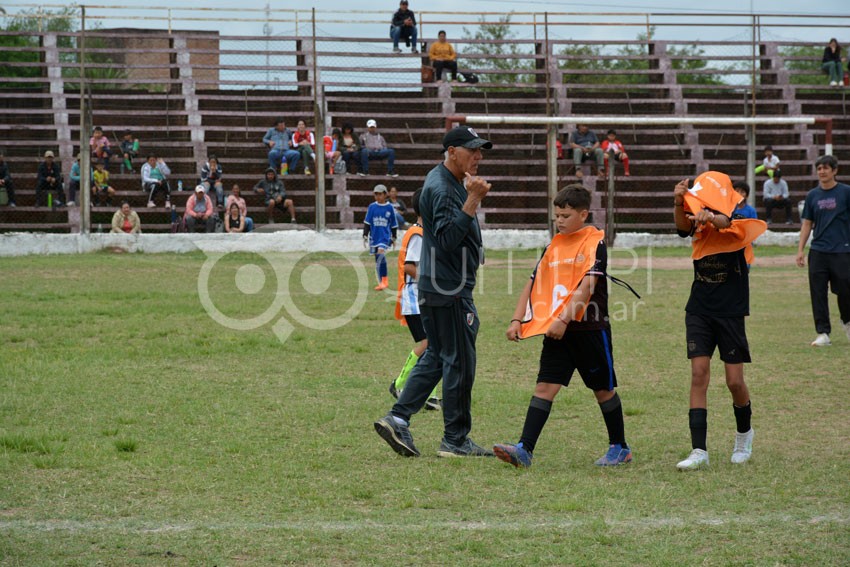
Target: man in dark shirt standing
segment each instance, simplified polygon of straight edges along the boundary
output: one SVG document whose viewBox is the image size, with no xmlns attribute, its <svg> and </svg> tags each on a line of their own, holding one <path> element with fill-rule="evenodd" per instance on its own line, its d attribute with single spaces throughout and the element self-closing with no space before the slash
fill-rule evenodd
<svg viewBox="0 0 850 567">
<path fill-rule="evenodd" d="M 493 456 L 492 452 L 477 445 L 467 436 L 471 429 L 471 394 L 475 373 L 476 359 L 475 344 L 479 322 L 472 296 L 479 264 L 483 263 L 482 238 L 475 212 L 492 185 L 476 175 L 483 149 L 492 149 L 492 143 L 479 137 L 471 127 L 460 126 L 447 133 L 443 140 L 444 162 L 430 171 L 426 178 L 419 203 L 423 226 L 422 254 L 418 281 L 422 319 L 429 345 L 410 375 L 402 394 L 389 413 L 373 424 L 377 432 L 400 456 L 420 456 L 408 427 L 411 416 L 422 409 L 434 388 L 442 377 L 444 434 L 438 453 L 440 457 Z"/>
<path fill-rule="evenodd" d="M 417 36 L 418 32 L 414 12 L 408 9 L 408 0 L 401 0 L 399 10 L 395 12 L 393 16 L 390 30 L 390 34 L 393 41 L 393 53 L 401 53 L 399 46 L 400 39 L 404 38 L 407 46 L 411 46 L 411 53 L 418 53 L 417 44 Z"/>
<path fill-rule="evenodd" d="M 835 178 L 838 171 L 838 162 L 832 155 L 820 157 L 815 164 L 820 185 L 810 191 L 806 196 L 796 262 L 799 267 L 805 267 L 804 249 L 812 231 L 814 232 L 809 253 L 809 282 L 811 301 L 817 336 L 811 346 L 829 346 L 831 342 L 829 335 L 831 331 L 828 296 L 828 284 L 837 296 L 840 316 L 845 331 L 850 340 L 850 186 L 837 182 Z"/>
</svg>

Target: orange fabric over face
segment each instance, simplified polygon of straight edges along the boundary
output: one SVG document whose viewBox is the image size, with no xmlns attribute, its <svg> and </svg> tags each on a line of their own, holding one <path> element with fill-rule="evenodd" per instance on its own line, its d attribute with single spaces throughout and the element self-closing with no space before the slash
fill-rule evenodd
<svg viewBox="0 0 850 567">
<path fill-rule="evenodd" d="M 733 252 L 747 247 L 762 234 L 766 231 L 767 226 L 764 221 L 756 219 L 733 219 L 729 228 L 718 230 L 712 224 L 708 223 L 697 229 L 693 236 L 692 247 L 692 259 L 697 260 L 709 255 L 728 252 Z M 745 254 L 749 265 L 754 258 L 751 247 Z"/>
<path fill-rule="evenodd" d="M 525 316 L 521 323 L 520 338 L 527 338 L 545 333 L 575 292 L 583 278 L 596 262 L 596 251 L 600 241 L 604 239 L 604 232 L 591 226 L 587 226 L 571 234 L 556 234 L 538 264 L 532 285 Z M 586 307 L 577 314 L 579 320 L 584 314 Z"/>
<path fill-rule="evenodd" d="M 692 188 L 684 195 L 685 211 L 693 214 L 705 208 L 721 213 L 731 218 L 732 214 L 741 198 L 739 194 L 733 189 L 730 178 L 725 174 L 714 171 L 707 171 L 697 177 Z"/>
<path fill-rule="evenodd" d="M 423 235 L 423 229 L 421 226 L 413 225 L 406 231 L 402 240 L 397 262 L 398 274 L 398 280 L 397 299 L 394 312 L 395 318 L 399 320 L 403 326 L 407 325 L 406 321 L 401 312 L 402 295 L 405 284 L 404 266 L 410 239 L 415 235 Z"/>
</svg>

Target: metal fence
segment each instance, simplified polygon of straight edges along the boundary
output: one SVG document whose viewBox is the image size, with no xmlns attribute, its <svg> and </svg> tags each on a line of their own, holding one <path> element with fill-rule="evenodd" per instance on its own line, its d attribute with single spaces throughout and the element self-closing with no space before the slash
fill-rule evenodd
<svg viewBox="0 0 850 567">
<path fill-rule="evenodd" d="M 503 114 L 580 117 L 584 115 L 685 116 L 703 115 L 748 116 L 845 115 L 844 95 L 826 85 L 819 69 L 819 43 L 757 39 L 792 27 L 788 18 L 730 17 L 721 24 L 706 16 L 659 15 L 511 14 L 483 14 L 484 19 L 500 28 L 501 39 L 481 39 L 468 30 L 450 39 L 458 51 L 460 70 L 477 75 L 478 84 L 422 82 L 423 54 L 394 54 L 380 13 L 336 15 L 290 11 L 264 12 L 193 9 L 190 16 L 175 9 L 151 7 L 138 17 L 125 9 L 90 7 L 63 15 L 83 26 L 81 30 L 49 32 L 53 19 L 35 14 L 43 30 L 0 32 L 0 104 L 6 107 L 0 125 L 5 141 L 5 161 L 11 166 L 21 197 L 16 211 L 0 207 L 0 230 L 83 230 L 108 223 L 112 210 L 108 207 L 36 208 L 35 170 L 45 151 L 54 151 L 65 176 L 65 193 L 74 156 L 87 145 L 92 125 L 102 125 L 114 146 L 128 127 L 143 141 L 140 159 L 149 151 L 166 156 L 174 177 L 190 187 L 196 183 L 200 167 L 213 152 L 224 165 L 228 182 L 251 188 L 267 164 L 260 138 L 277 116 L 285 116 L 291 127 L 301 118 L 321 133 L 351 121 L 362 132 L 367 118 L 374 118 L 398 157 L 396 184 L 404 197 L 416 189 L 432 166 L 447 114 Z M 711 166 L 744 178 L 747 146 L 743 129 L 724 127 L 624 127 L 600 124 L 599 137 L 614 126 L 632 156 L 632 176 L 618 178 L 617 226 L 639 230 L 661 226 L 661 185 Z M 482 213 L 486 227 L 543 227 L 547 225 L 546 134 L 538 128 L 513 125 L 481 128 L 497 145 L 484 167 L 496 185 Z M 308 225 L 357 226 L 370 199 L 375 179 L 326 175 L 323 167 L 319 175 L 292 174 L 286 183 Z M 817 127 L 790 126 L 759 131 L 759 143 L 772 143 L 788 166 L 787 177 L 797 195 L 809 187 L 811 155 L 819 144 Z M 468 14 L 419 13 L 420 39 L 429 44 L 438 29 L 454 30 L 480 24 Z M 122 170 L 118 159 L 107 165 L 120 198 L 129 198 L 134 208 L 147 209 L 136 162 L 134 174 Z M 621 28 L 646 34 L 642 39 L 581 40 L 565 38 L 570 29 L 602 25 L 615 37 Z M 731 41 L 681 40 L 673 32 L 683 28 L 732 30 Z M 168 230 L 172 215 L 158 207 L 142 212 L 150 230 Z M 576 178 L 569 154 L 555 171 L 559 184 Z M 244 25 L 286 30 L 286 34 L 234 34 Z M 795 20 L 795 32 L 827 29 L 820 20 L 807 25 L 802 17 Z M 606 187 L 590 171 L 584 182 L 604 193 Z M 364 31 L 376 27 L 376 34 L 352 35 L 353 24 Z M 251 204 L 260 219 L 265 211 L 257 198 Z M 573 127 L 562 127 L 557 134 L 562 144 Z M 174 202 L 182 205 L 186 196 L 174 194 Z M 122 13 L 121 28 L 111 25 Z M 332 35 L 342 25 L 348 34 Z"/>
</svg>

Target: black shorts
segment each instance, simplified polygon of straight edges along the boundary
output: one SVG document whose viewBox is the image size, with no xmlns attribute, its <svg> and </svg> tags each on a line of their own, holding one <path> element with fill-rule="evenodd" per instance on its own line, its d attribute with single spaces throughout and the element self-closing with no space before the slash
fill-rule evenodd
<svg viewBox="0 0 850 567">
<path fill-rule="evenodd" d="M 731 364 L 747 363 L 752 362 L 745 330 L 745 320 L 743 316 L 724 318 L 692 313 L 686 313 L 686 325 L 687 353 L 689 359 L 702 356 L 712 357 L 716 346 L 719 350 L 721 361 Z"/>
<path fill-rule="evenodd" d="M 611 391 L 618 385 L 613 364 L 613 353 L 610 329 L 569 332 L 560 340 L 544 337 L 537 382 L 557 384 L 568 386 L 574 372 L 578 370 L 587 388 L 596 391 Z"/>
<path fill-rule="evenodd" d="M 426 339 L 426 335 L 423 323 L 422 322 L 421 315 L 404 315 L 405 320 L 415 343 L 418 343 Z"/>
</svg>

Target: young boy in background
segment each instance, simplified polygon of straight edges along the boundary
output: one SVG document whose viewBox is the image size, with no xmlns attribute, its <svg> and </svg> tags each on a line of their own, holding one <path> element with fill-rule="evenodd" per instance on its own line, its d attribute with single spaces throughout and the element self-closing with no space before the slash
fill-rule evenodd
<svg viewBox="0 0 850 567">
<path fill-rule="evenodd" d="M 378 284 L 374 289 L 380 291 L 388 287 L 388 277 L 386 257 L 386 252 L 395 242 L 397 234 L 397 223 L 394 208 L 387 201 L 388 191 L 385 185 L 379 184 L 374 187 L 375 202 L 369 205 L 364 222 L 363 237 L 364 243 L 368 243 L 370 254 L 375 255 Z"/>
<path fill-rule="evenodd" d="M 592 390 L 602 413 L 608 434 L 609 448 L 605 455 L 595 462 L 600 466 L 615 466 L 630 462 L 633 455 L 625 439 L 623 413 L 620 399 L 615 389 L 617 382 L 613 364 L 613 355 L 608 310 L 608 296 L 606 276 L 607 254 L 603 231 L 584 224 L 588 217 L 591 195 L 582 185 L 572 184 L 560 191 L 554 199 L 557 233 L 547 247 L 519 298 L 513 317 L 506 333 L 507 339 L 513 342 L 545 333 L 536 386 L 528 408 L 520 440 L 516 445 L 506 444 L 494 445 L 494 453 L 499 459 L 516 467 L 530 467 L 536 443 L 549 416 L 554 398 L 562 387 L 568 386 L 575 371 L 579 372 L 587 388 Z"/>
<path fill-rule="evenodd" d="M 716 348 L 725 367 L 726 384 L 732 396 L 734 413 L 737 428 L 731 462 L 735 464 L 746 463 L 751 457 L 754 432 L 751 426 L 751 407 L 749 391 L 744 381 L 743 364 L 752 362 L 745 330 L 745 317 L 749 315 L 749 292 L 748 269 L 745 252 L 746 246 L 767 229 L 763 221 L 752 219 L 732 220 L 732 213 L 740 199 L 727 175 L 709 170 L 698 177 L 690 190 L 686 178 L 674 188 L 674 219 L 679 236 L 693 238 L 694 279 L 686 309 L 686 327 L 687 355 L 691 362 L 689 425 L 693 448 L 689 456 L 676 465 L 682 471 L 699 469 L 710 464 L 707 449 L 707 393 L 710 377 L 710 362 Z"/>
<path fill-rule="evenodd" d="M 754 171 L 757 175 L 762 172 L 766 172 L 769 178 L 773 178 L 774 174 L 779 168 L 781 162 L 778 156 L 776 156 L 773 152 L 772 146 L 767 145 L 764 149 L 764 156 L 762 165 L 757 166 Z"/>
<path fill-rule="evenodd" d="M 134 173 L 132 162 L 137 157 L 139 150 L 139 140 L 133 137 L 131 130 L 127 129 L 124 133 L 120 146 L 122 153 L 123 160 L 122 165 L 122 169 L 129 173 Z"/>
<path fill-rule="evenodd" d="M 741 219 L 746 218 L 757 219 L 757 211 L 747 202 L 750 191 L 749 185 L 745 182 L 740 181 L 733 184 L 733 188 L 741 198 L 732 214 L 732 219 Z"/>
<path fill-rule="evenodd" d="M 93 205 L 97 204 L 102 205 L 110 206 L 112 202 L 111 200 L 115 193 L 115 189 L 109 185 L 109 173 L 105 168 L 103 162 L 99 161 L 95 165 L 95 169 L 93 173 L 92 186 L 91 188 Z"/>
<path fill-rule="evenodd" d="M 606 139 L 602 141 L 601 147 L 604 153 L 604 164 L 606 175 L 608 170 L 608 164 L 609 154 L 613 156 L 615 160 L 623 163 L 625 176 L 630 176 L 629 159 L 628 155 L 625 151 L 623 143 L 616 138 L 616 133 L 613 129 L 608 131 Z"/>
<path fill-rule="evenodd" d="M 409 328 L 415 344 L 406 361 L 400 374 L 391 384 L 389 390 L 392 396 L 397 399 L 403 389 L 411 370 L 427 348 L 428 343 L 420 313 L 417 277 L 422 248 L 422 220 L 419 214 L 419 199 L 422 189 L 420 188 L 412 196 L 412 206 L 417 218 L 416 223 L 404 233 L 398 258 L 398 293 L 394 317 Z M 424 407 L 429 410 L 439 410 L 441 405 L 436 386 Z"/>
</svg>

